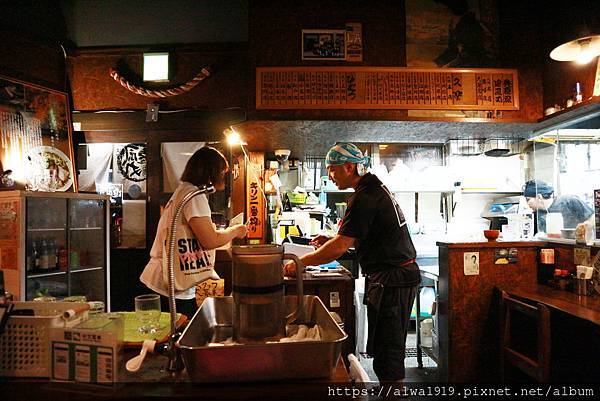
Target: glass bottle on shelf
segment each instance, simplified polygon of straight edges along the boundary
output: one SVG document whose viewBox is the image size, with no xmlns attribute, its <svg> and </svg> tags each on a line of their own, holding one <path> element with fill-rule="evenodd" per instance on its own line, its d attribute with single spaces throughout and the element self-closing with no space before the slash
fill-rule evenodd
<svg viewBox="0 0 600 401">
<path fill-rule="evenodd" d="M 89 266 L 89 253 L 87 249 L 83 248 L 82 248 L 79 253 L 79 263 L 81 267 L 85 267 Z"/>
<path fill-rule="evenodd" d="M 47 249 L 48 266 L 47 270 L 51 270 L 53 269 L 55 265 L 54 260 L 55 255 L 54 252 L 54 247 L 53 243 L 54 241 L 52 238 L 48 238 L 46 243 Z"/>
<path fill-rule="evenodd" d="M 59 268 L 59 247 L 56 241 L 56 240 L 53 239 L 52 243 L 53 247 L 52 246 L 53 256 L 53 261 L 52 266 L 53 270 L 58 270 Z"/>
<path fill-rule="evenodd" d="M 33 264 L 32 271 L 38 271 L 40 267 L 40 254 L 37 248 L 37 241 L 34 240 L 32 243 L 32 260 Z"/>
<path fill-rule="evenodd" d="M 43 238 L 41 243 L 40 256 L 40 262 L 39 269 L 43 271 L 47 271 L 49 268 L 49 262 L 48 245 L 45 238 Z"/>
<path fill-rule="evenodd" d="M 119 247 L 122 242 L 122 212 L 120 208 L 114 208 L 111 214 L 111 243 L 112 247 Z"/>
<path fill-rule="evenodd" d="M 59 269 L 62 271 L 66 271 L 66 270 L 68 263 L 68 257 L 69 257 L 67 249 L 63 248 L 62 246 L 58 252 L 58 261 Z"/>
<path fill-rule="evenodd" d="M 26 265 L 25 263 L 26 272 L 29 273 L 32 271 L 33 267 L 33 255 L 31 246 L 28 246 L 27 248 L 26 259 Z"/>
<path fill-rule="evenodd" d="M 26 272 L 29 273 L 33 272 L 35 268 L 35 261 L 36 255 L 35 242 L 31 241 L 33 242 L 27 247 L 26 266 Z"/>
</svg>

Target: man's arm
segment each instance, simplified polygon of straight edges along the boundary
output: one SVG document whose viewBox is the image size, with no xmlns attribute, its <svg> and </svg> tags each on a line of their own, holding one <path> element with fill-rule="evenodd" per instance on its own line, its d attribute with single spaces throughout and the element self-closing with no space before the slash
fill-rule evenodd
<svg viewBox="0 0 600 401">
<path fill-rule="evenodd" d="M 342 256 L 350 247 L 354 245 L 355 240 L 354 238 L 341 235 L 336 235 L 335 237 L 323 244 L 320 248 L 301 257 L 300 260 L 305 266 L 318 265 L 330 262 Z M 296 268 L 294 261 L 290 261 L 285 266 L 284 270 L 286 275 L 294 275 Z"/>
</svg>

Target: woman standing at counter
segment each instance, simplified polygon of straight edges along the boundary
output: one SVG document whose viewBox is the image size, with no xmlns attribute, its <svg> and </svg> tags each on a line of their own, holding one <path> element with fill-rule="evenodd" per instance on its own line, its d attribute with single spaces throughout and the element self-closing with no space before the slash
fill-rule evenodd
<svg viewBox="0 0 600 401">
<path fill-rule="evenodd" d="M 166 240 L 168 228 L 175 212 L 175 208 L 186 195 L 199 187 L 213 185 L 216 191 L 225 189 L 225 176 L 229 169 L 227 161 L 219 151 L 211 147 L 202 147 L 193 154 L 188 161 L 181 177 L 181 182 L 166 205 L 159 221 L 157 232 L 150 254 L 151 258 L 141 275 L 140 280 L 150 289 L 164 296 L 168 296 L 168 284 L 163 279 L 163 245 Z M 215 249 L 226 244 L 235 238 L 243 238 L 247 233 L 246 225 L 240 224 L 221 230 L 217 230 L 211 219 L 211 211 L 206 194 L 202 194 L 192 198 L 182 210 L 183 217 L 196 237 L 208 263 L 207 268 L 214 267 L 215 259 Z M 178 311 L 191 318 L 197 309 L 195 298 L 195 285 L 187 290 L 176 293 Z"/>
</svg>

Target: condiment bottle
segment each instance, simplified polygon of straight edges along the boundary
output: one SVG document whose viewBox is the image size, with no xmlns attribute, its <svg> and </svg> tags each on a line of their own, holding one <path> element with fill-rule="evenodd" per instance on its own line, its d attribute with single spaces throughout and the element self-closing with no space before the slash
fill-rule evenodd
<svg viewBox="0 0 600 401">
<path fill-rule="evenodd" d="M 582 102 L 583 98 L 582 86 L 581 85 L 578 81 L 575 85 L 574 92 L 575 103 L 577 104 Z"/>
</svg>

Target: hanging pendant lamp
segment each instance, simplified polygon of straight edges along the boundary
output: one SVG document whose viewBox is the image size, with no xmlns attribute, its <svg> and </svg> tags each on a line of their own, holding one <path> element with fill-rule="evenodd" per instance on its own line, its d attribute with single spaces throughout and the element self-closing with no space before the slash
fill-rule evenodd
<svg viewBox="0 0 600 401">
<path fill-rule="evenodd" d="M 557 61 L 574 61 L 579 64 L 586 64 L 592 60 L 600 54 L 600 35 L 591 35 L 589 36 L 585 36 L 562 44 L 553 49 L 550 54 L 550 58 Z"/>
</svg>

